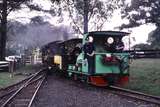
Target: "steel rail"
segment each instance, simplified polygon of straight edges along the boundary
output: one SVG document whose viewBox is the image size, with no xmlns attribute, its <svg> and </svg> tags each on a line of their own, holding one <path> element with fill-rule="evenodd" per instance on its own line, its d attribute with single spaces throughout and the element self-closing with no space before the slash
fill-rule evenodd
<svg viewBox="0 0 160 107">
<path fill-rule="evenodd" d="M 133 98 L 136 99 L 147 102 L 154 104 L 160 105 L 160 97 L 159 96 L 155 96 L 143 93 L 131 90 L 119 87 L 113 86 L 108 87 L 111 89 L 117 90 L 113 92 L 113 93 L 127 97 Z M 122 92 L 124 93 L 119 93 L 118 91 Z M 140 95 L 141 96 L 136 96 L 136 95 Z M 145 96 L 147 98 L 144 98 Z M 131 94 L 133 95 L 128 95 Z M 141 98 L 142 96 L 143 98 Z M 151 98 L 153 99 L 150 99 Z"/>
<path fill-rule="evenodd" d="M 155 96 L 153 95 L 147 94 L 140 92 L 132 90 L 119 87 L 114 86 L 110 86 L 110 88 L 116 89 L 127 92 L 135 94 L 142 95 L 144 96 L 153 98 L 158 99 L 160 100 L 160 97 L 159 96 Z"/>
<path fill-rule="evenodd" d="M 22 80 L 17 83 L 11 85 L 4 88 L 0 88 L 0 91 L 2 91 L 10 88 L 18 85 L 26 81 L 32 77 L 37 73 L 39 73 L 43 71 L 45 69 L 40 69 L 39 71 L 33 74 L 26 78 Z"/>
<path fill-rule="evenodd" d="M 23 85 L 25 84 L 22 84 L 23 82 L 27 81 L 27 80 L 32 78 L 35 74 L 32 74 L 33 75 L 31 75 L 25 79 L 19 82 L 7 87 L 3 88 L 0 89 L 0 91 L 3 91 L 16 86 L 17 85 L 20 85 L 21 83 L 21 87 Z M 16 91 L 17 91 L 18 87 L 17 89 L 14 89 L 6 93 L 1 95 L 0 98 L 1 99 L 6 96 Z M 36 73 L 36 74 L 39 73 L 38 74 L 43 71 L 41 69 L 40 71 Z M 19 86 L 19 87 L 20 87 L 20 86 Z"/>
<path fill-rule="evenodd" d="M 15 90 L 12 90 L 0 96 L 0 100 L 1 99 L 6 96 L 16 91 L 17 91 L 17 89 L 13 89 Z"/>
<path fill-rule="evenodd" d="M 0 95 L 0 98 L 2 98 L 16 91 L 17 91 L 18 87 L 17 89 L 12 90 L 8 92 L 7 93 L 2 95 L 1 97 Z M 35 82 L 41 78 L 43 77 L 40 77 L 35 80 L 27 84 L 33 84 L 31 83 Z"/>
<path fill-rule="evenodd" d="M 2 91 L 10 88 L 18 85 L 24 82 L 25 81 L 26 81 L 32 77 L 33 76 L 35 75 L 33 74 L 28 77 L 22 80 L 17 83 L 11 85 L 4 88 L 0 88 L 0 91 Z"/>
<path fill-rule="evenodd" d="M 35 80 L 33 80 L 39 73 L 43 71 L 41 71 L 34 74 L 34 76 L 32 77 L 23 85 L 11 97 L 9 97 L 9 99 L 7 99 L 7 101 L 5 101 L 5 103 L 1 107 L 6 107 L 7 104 L 24 88 L 27 87 L 29 85 L 37 81 L 43 77 L 41 76 Z M 44 75 L 45 76 L 45 75 Z M 33 80 L 33 81 L 32 80 Z"/>
<path fill-rule="evenodd" d="M 45 77 L 43 77 L 42 81 L 40 81 L 35 92 L 32 97 L 29 103 L 28 107 L 31 107 L 36 96 L 41 86 L 45 79 Z"/>
<path fill-rule="evenodd" d="M 41 77 L 37 79 L 31 82 L 30 82 L 25 85 L 24 85 L 21 87 L 9 98 L 1 107 L 6 107 L 6 106 L 18 93 L 23 89 L 29 85 L 37 81 L 43 77 Z"/>
</svg>

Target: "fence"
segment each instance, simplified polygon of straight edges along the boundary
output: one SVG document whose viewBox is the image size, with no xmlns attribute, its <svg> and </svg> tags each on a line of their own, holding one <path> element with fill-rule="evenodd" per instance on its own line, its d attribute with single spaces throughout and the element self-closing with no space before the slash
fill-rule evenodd
<svg viewBox="0 0 160 107">
<path fill-rule="evenodd" d="M 9 62 L 4 61 L 0 61 L 0 71 L 8 71 L 9 69 Z"/>
<path fill-rule="evenodd" d="M 160 50 L 131 50 L 133 51 L 129 51 L 133 59 L 134 58 L 136 59 L 141 58 L 160 58 Z"/>
</svg>

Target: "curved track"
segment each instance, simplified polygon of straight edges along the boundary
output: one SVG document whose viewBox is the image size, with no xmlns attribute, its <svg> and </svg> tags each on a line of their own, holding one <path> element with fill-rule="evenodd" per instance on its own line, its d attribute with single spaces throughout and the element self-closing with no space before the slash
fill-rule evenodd
<svg viewBox="0 0 160 107">
<path fill-rule="evenodd" d="M 0 92 L 2 95 L 0 97 L 0 103 L 1 107 L 15 106 L 15 107 L 19 106 L 22 107 L 20 106 L 27 107 L 31 107 L 32 103 L 33 102 L 35 97 L 37 93 L 40 88 L 40 87 L 45 79 L 46 75 L 44 71 L 43 73 L 44 70 L 40 70 L 40 71 L 32 75 L 26 79 L 18 83 L 8 87 L 0 90 Z"/>
<path fill-rule="evenodd" d="M 121 96 L 122 96 L 134 99 L 138 101 L 141 100 L 139 101 L 143 101 L 149 103 L 155 104 L 159 106 L 160 106 L 160 97 L 159 96 L 155 96 L 147 94 L 146 94 L 139 92 L 127 89 L 119 87 L 114 86 L 110 86 L 109 89 L 114 90 L 112 92 Z"/>
</svg>

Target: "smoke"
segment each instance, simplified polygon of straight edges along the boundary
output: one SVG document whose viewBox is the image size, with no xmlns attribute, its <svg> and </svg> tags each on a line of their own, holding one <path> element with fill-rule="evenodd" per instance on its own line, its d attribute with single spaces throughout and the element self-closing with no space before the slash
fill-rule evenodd
<svg viewBox="0 0 160 107">
<path fill-rule="evenodd" d="M 20 36 L 22 40 L 20 41 L 22 41 L 28 46 L 39 47 L 43 46 L 43 45 L 53 41 L 60 40 L 66 40 L 73 37 L 73 34 L 72 36 L 71 32 L 68 27 L 64 26 L 60 26 L 60 27 L 53 26 L 48 23 L 40 25 L 32 25 L 32 24 L 27 27 L 27 30 L 25 34 L 23 35 L 19 35 L 19 38 Z M 21 37 L 22 36 L 24 37 Z"/>
<path fill-rule="evenodd" d="M 70 39 L 75 37 L 72 32 L 72 30 L 67 26 L 59 26 L 59 27 L 51 25 L 50 23 L 46 22 L 42 22 L 36 23 L 32 22 L 24 25 L 20 23 L 12 23 L 12 27 L 9 29 L 11 29 L 9 33 L 8 32 L 9 38 L 8 44 L 9 48 L 16 48 L 14 49 L 20 48 L 20 50 L 22 50 L 40 47 L 50 42 L 52 42 L 58 40 L 62 40 L 62 41 Z"/>
</svg>

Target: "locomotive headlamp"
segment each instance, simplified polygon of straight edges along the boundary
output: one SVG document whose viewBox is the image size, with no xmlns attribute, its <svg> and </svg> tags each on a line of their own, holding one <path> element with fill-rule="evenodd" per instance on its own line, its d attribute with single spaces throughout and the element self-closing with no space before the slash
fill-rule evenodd
<svg viewBox="0 0 160 107">
<path fill-rule="evenodd" d="M 88 37 L 89 41 L 88 39 L 89 42 L 93 42 L 93 37 L 91 36 Z"/>
<path fill-rule="evenodd" d="M 111 57 L 111 54 L 106 54 L 106 57 Z"/>
<path fill-rule="evenodd" d="M 108 45 L 109 44 L 112 44 L 114 41 L 113 37 L 109 37 L 107 40 Z"/>
</svg>

